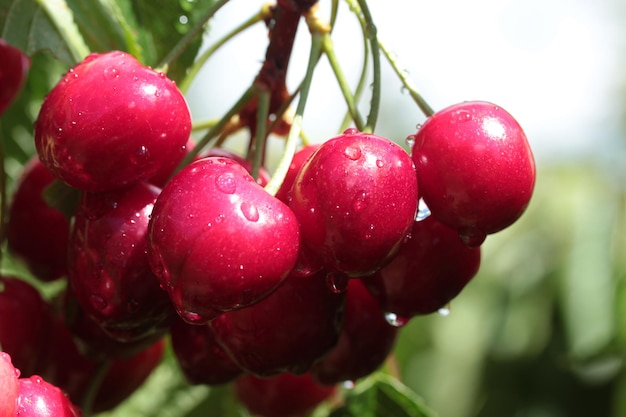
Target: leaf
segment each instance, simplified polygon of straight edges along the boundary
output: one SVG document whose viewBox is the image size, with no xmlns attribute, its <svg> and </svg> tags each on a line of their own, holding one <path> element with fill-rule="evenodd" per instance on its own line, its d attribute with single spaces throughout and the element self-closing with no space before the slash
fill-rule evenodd
<svg viewBox="0 0 626 417">
<path fill-rule="evenodd" d="M 10 44 L 19 48 L 30 56 L 44 50 L 50 51 L 55 57 L 69 64 L 76 63 L 89 53 L 88 49 L 74 22 L 72 13 L 64 0 L 39 0 L 39 2 L 32 0 L 0 0 L 0 36 Z"/>
<path fill-rule="evenodd" d="M 396 379 L 388 375 L 378 373 L 361 382 L 351 391 L 346 396 L 345 404 L 331 413 L 329 417 L 436 417 L 435 413 L 426 406 L 422 398 Z"/>
</svg>

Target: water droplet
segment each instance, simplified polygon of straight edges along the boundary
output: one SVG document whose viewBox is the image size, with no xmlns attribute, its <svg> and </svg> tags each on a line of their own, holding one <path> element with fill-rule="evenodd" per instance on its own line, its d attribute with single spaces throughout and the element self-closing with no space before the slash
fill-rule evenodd
<svg viewBox="0 0 626 417">
<path fill-rule="evenodd" d="M 366 209 L 368 205 L 367 200 L 367 193 L 362 190 L 358 192 L 357 193 L 353 200 L 352 205 L 354 211 L 358 213 Z"/>
<path fill-rule="evenodd" d="M 342 384 L 343 388 L 349 390 L 350 390 L 354 389 L 356 384 L 355 381 L 349 380 L 342 382 Z"/>
<path fill-rule="evenodd" d="M 116 67 L 109 67 L 104 70 L 104 76 L 109 79 L 114 79 L 119 77 L 119 73 Z"/>
<path fill-rule="evenodd" d="M 417 123 L 415 127 L 417 131 L 418 130 L 419 131 L 421 129 L 422 125 L 421 123 Z"/>
<path fill-rule="evenodd" d="M 360 133 L 359 130 L 353 127 L 351 127 L 346 129 L 345 129 L 343 133 L 345 135 L 355 135 L 359 133 Z"/>
<path fill-rule="evenodd" d="M 418 205 L 415 217 L 415 221 L 419 222 L 424 220 L 430 216 L 431 215 L 431 211 L 422 198 L 420 198 L 418 202 Z"/>
<path fill-rule="evenodd" d="M 204 321 L 201 315 L 197 313 L 189 311 L 180 311 L 179 314 L 184 321 L 191 324 L 198 324 L 203 322 Z"/>
<path fill-rule="evenodd" d="M 401 94 L 405 95 L 409 93 L 409 90 L 404 86 L 402 86 L 401 89 Z"/>
<path fill-rule="evenodd" d="M 143 145 L 141 145 L 130 157 L 130 162 L 136 165 L 144 163 L 149 157 L 150 155 L 147 147 Z"/>
<path fill-rule="evenodd" d="M 459 110 L 454 114 L 456 121 L 461 123 L 471 121 L 473 118 L 472 114 L 467 110 Z"/>
<path fill-rule="evenodd" d="M 236 182 L 233 174 L 229 173 L 224 173 L 220 175 L 215 179 L 217 188 L 221 191 L 227 194 L 231 194 L 235 193 L 236 189 Z"/>
<path fill-rule="evenodd" d="M 376 165 L 378 168 L 382 168 L 384 165 L 384 161 L 380 160 L 377 159 L 376 161 Z"/>
<path fill-rule="evenodd" d="M 257 222 L 259 219 L 259 214 L 258 210 L 255 205 L 247 202 L 243 202 L 240 207 L 241 211 L 245 218 L 252 222 Z"/>
<path fill-rule="evenodd" d="M 108 304 L 104 298 L 96 294 L 91 294 L 89 298 L 90 303 L 92 307 L 96 310 L 101 311 L 107 308 Z"/>
<path fill-rule="evenodd" d="M 415 135 L 409 135 L 405 138 L 405 142 L 407 146 L 411 149 L 414 147 L 416 139 Z"/>
<path fill-rule="evenodd" d="M 353 160 L 358 160 L 361 156 L 361 152 L 360 148 L 353 146 L 349 146 L 345 148 L 344 153 L 344 154 L 348 159 Z"/>
<path fill-rule="evenodd" d="M 402 327 L 408 323 L 409 319 L 404 317 L 398 316 L 397 314 L 390 312 L 384 314 L 384 317 L 388 324 L 389 324 L 394 327 Z"/>
<path fill-rule="evenodd" d="M 180 15 L 178 20 L 181 25 L 187 25 L 189 20 L 188 17 L 184 15 Z"/>
<path fill-rule="evenodd" d="M 450 306 L 449 304 L 443 307 L 438 310 L 438 314 L 444 317 L 445 317 L 449 316 L 451 311 Z"/>
<path fill-rule="evenodd" d="M 337 294 L 345 292 L 347 289 L 350 278 L 345 274 L 338 272 L 331 272 L 326 275 L 326 282 L 327 286 L 332 292 Z"/>
</svg>

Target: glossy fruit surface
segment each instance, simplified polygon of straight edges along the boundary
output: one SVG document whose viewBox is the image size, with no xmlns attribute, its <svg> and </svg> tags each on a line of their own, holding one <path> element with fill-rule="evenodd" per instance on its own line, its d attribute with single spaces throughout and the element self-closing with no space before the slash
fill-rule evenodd
<svg viewBox="0 0 626 417">
<path fill-rule="evenodd" d="M 334 293 L 327 288 L 324 272 L 305 277 L 290 276 L 277 290 L 268 297 L 255 305 L 223 314 L 210 323 L 218 341 L 235 362 L 246 371 L 262 376 L 274 375 L 287 371 L 298 374 L 306 372 L 313 363 L 329 351 L 337 342 L 341 328 L 345 301 L 345 293 Z"/>
<path fill-rule="evenodd" d="M 394 347 L 398 329 L 389 325 L 382 314 L 379 303 L 367 290 L 362 279 L 351 279 L 348 285 L 344 321 L 338 343 L 332 350 L 313 366 L 311 373 L 315 379 L 327 385 L 331 385 L 348 381 L 355 381 L 376 371 L 383 363 Z"/>
<path fill-rule="evenodd" d="M 146 183 L 142 182 L 123 191 L 104 193 L 85 193 L 75 216 L 69 244 L 68 263 L 70 285 L 83 311 L 97 322 L 103 330 L 117 340 L 129 342 L 143 338 L 155 332 L 163 334 L 168 328 L 172 310 L 169 298 L 150 268 L 146 248 L 146 237 L 149 219 L 155 202 L 160 190 Z"/>
<path fill-rule="evenodd" d="M 71 186 L 84 191 L 97 192 L 122 188 L 142 180 L 146 180 L 157 174 L 162 167 L 170 170 L 170 160 L 184 154 L 191 127 L 191 118 L 185 99 L 174 83 L 163 74 L 144 66 L 128 53 L 112 51 L 106 53 L 90 55 L 66 73 L 45 99 L 35 125 L 35 142 L 40 159 L 54 175 Z"/>
<path fill-rule="evenodd" d="M 390 255 L 408 231 L 413 221 L 417 206 L 417 182 L 415 170 L 410 157 L 400 146 L 386 139 L 373 135 L 361 133 L 354 129 L 348 129 L 342 134 L 323 143 L 308 160 L 299 172 L 292 189 L 290 205 L 301 225 L 302 241 L 306 249 L 322 260 L 326 268 L 353 276 L 367 275 L 378 269 Z"/>
<path fill-rule="evenodd" d="M 5 39 L 0 39 L 0 71 L 0 116 L 10 106 L 18 94 L 25 80 L 30 67 L 30 59 L 18 49 L 6 43 Z"/>
<path fill-rule="evenodd" d="M 467 243 L 477 245 L 483 241 L 486 235 L 502 230 L 519 218 L 529 203 L 534 187 L 536 173 L 534 159 L 525 134 L 516 120 L 500 106 L 486 102 L 463 102 L 441 110 L 426 120 L 417 132 L 412 150 L 412 156 L 418 172 L 420 192 L 433 215 L 443 223 L 458 231 Z"/>
<path fill-rule="evenodd" d="M 291 190 L 299 171 L 304 164 L 320 145 L 318 144 L 312 144 L 304 147 L 297 151 L 294 155 L 282 184 L 277 193 L 276 194 L 276 198 L 288 204 L 291 197 Z"/>
<path fill-rule="evenodd" d="M 4 352 L 0 352 L 0 417 L 15 417 L 19 388 L 18 382 L 19 372 L 12 364 L 10 356 Z"/>
<path fill-rule="evenodd" d="M 223 312 L 240 308 L 256 303 L 276 289 L 294 266 L 299 252 L 299 228 L 295 216 L 287 206 L 269 194 L 259 186 L 243 167 L 231 159 L 219 157 L 207 157 L 185 167 L 164 187 L 154 206 L 148 232 L 148 248 L 152 267 L 182 318 L 192 324 L 206 323 Z"/>
<path fill-rule="evenodd" d="M 39 376 L 35 375 L 28 378 L 20 378 L 18 382 L 19 384 L 19 393 L 16 416 L 33 417 L 81 417 L 82 413 L 59 388 L 49 383 Z"/>
<path fill-rule="evenodd" d="M 397 320 L 403 321 L 417 315 L 430 314 L 446 306 L 468 283 L 476 274 L 480 266 L 481 252 L 480 247 L 468 247 L 461 242 L 456 231 L 439 222 L 432 215 L 421 222 L 415 222 L 410 235 L 403 243 L 394 259 L 371 277 L 363 281 L 378 300 L 383 312 L 396 314 Z"/>
<path fill-rule="evenodd" d="M 35 156 L 25 166 L 14 193 L 9 211 L 9 221 L 7 225 L 7 241 L 8 249 L 15 255 L 24 261 L 32 274 L 42 281 L 52 281 L 67 274 L 67 244 L 69 232 L 69 221 L 65 215 L 56 209 L 49 206 L 41 195 L 47 187 L 52 184 L 55 178 Z"/>
<path fill-rule="evenodd" d="M 309 374 L 297 375 L 286 373 L 270 378 L 259 378 L 252 375 L 244 376 L 234 383 L 236 396 L 253 415 L 261 417 L 305 417 L 317 406 L 324 401 L 332 397 L 336 390 L 335 386 L 325 386 L 318 384 Z"/>
<path fill-rule="evenodd" d="M 20 370 L 22 376 L 30 376 L 34 371 L 42 351 L 46 349 L 45 341 L 48 340 L 51 313 L 37 289 L 25 281 L 12 277 L 1 276 L 0 281 L 0 345 L 3 351 L 10 355 L 14 366 Z"/>
<path fill-rule="evenodd" d="M 192 384 L 199 384 L 216 385 L 231 382 L 242 374 L 243 370 L 236 364 L 232 360 L 216 340 L 212 329 L 207 325 L 191 325 L 178 318 L 173 324 L 170 331 L 172 347 L 178 363 L 188 382 Z"/>
<path fill-rule="evenodd" d="M 214 147 L 209 150 L 203 157 L 223 157 L 231 159 L 243 166 L 252 176 L 252 163 L 234 152 L 227 149 Z M 270 176 L 269 172 L 265 168 L 261 166 L 259 169 L 258 177 L 256 181 L 260 186 L 264 187 L 269 182 Z"/>
</svg>

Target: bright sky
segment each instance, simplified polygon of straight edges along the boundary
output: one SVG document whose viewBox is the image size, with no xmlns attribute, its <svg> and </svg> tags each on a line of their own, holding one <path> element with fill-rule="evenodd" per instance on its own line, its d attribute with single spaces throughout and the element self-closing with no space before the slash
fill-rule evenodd
<svg viewBox="0 0 626 417">
<path fill-rule="evenodd" d="M 369 4 L 381 39 L 397 56 L 429 104 L 436 109 L 465 100 L 486 100 L 499 104 L 515 116 L 524 128 L 537 157 L 550 158 L 567 154 L 579 154 L 606 144 L 611 136 L 615 136 L 620 108 L 624 75 L 623 33 L 619 28 L 617 2 L 577 0 L 370 0 Z M 260 24 L 226 47 L 211 61 L 221 65 L 208 65 L 188 95 L 194 116 L 197 120 L 214 117 L 230 106 L 258 71 L 267 43 L 266 31 Z M 320 141 L 335 134 L 345 105 L 328 66 L 324 61 L 314 79 L 314 89 L 305 113 L 305 130 L 313 140 Z M 376 133 L 404 131 L 409 135 L 423 118 L 390 70 L 384 61 L 383 104 Z M 345 72 L 354 85 L 361 66 L 361 43 L 356 23 L 342 1 L 338 24 L 333 35 L 338 55 Z M 216 15 L 209 41 L 248 18 L 264 1 L 233 0 Z M 293 86 L 301 79 L 308 56 L 308 35 L 303 27 L 298 37 L 288 81 Z M 320 0 L 321 10 L 328 10 L 329 0 Z"/>
</svg>

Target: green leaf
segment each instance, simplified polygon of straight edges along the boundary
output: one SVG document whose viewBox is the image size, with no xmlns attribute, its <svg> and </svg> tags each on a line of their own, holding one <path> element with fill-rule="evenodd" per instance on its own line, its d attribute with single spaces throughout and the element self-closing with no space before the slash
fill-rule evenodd
<svg viewBox="0 0 626 417">
<path fill-rule="evenodd" d="M 69 64 L 77 63 L 88 54 L 89 50 L 75 24 L 71 10 L 63 0 L 0 0 L 0 37 L 4 38 L 8 43 L 19 48 L 27 54 L 31 56 L 40 51 L 46 50 L 51 52 L 55 57 Z"/>
<path fill-rule="evenodd" d="M 344 405 L 331 413 L 330 417 L 436 417 L 435 413 L 426 406 L 422 398 L 396 379 L 386 374 L 378 373 L 359 383 L 353 390 L 348 392 Z"/>
</svg>

